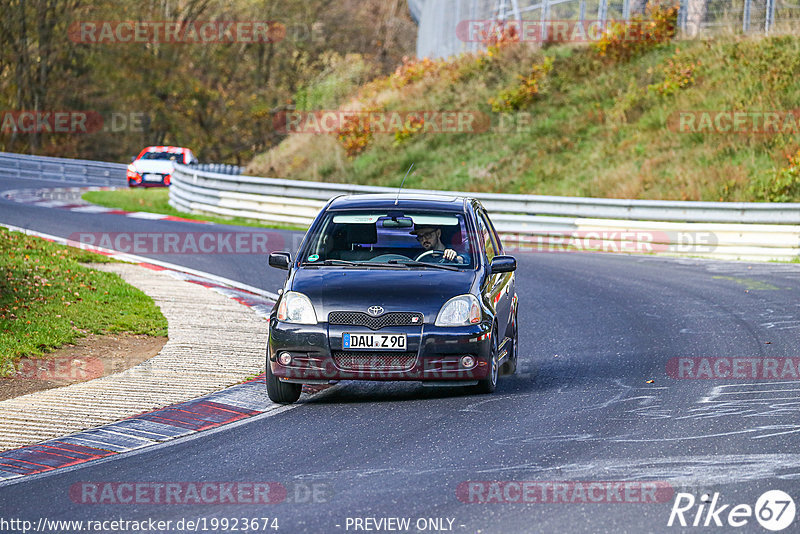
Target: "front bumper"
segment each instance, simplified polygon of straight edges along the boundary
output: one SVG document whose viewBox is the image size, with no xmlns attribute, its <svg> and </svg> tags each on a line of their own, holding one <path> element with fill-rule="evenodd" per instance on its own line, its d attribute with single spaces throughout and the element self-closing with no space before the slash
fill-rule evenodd
<svg viewBox="0 0 800 534">
<path fill-rule="evenodd" d="M 143 187 L 147 188 L 152 187 L 169 187 L 171 180 L 171 175 L 160 173 L 146 173 L 152 177 L 159 176 L 159 179 L 151 178 L 153 179 L 145 179 L 143 175 L 131 173 L 129 170 L 127 173 L 127 178 L 129 187 Z"/>
<path fill-rule="evenodd" d="M 268 362 L 274 375 L 287 381 L 304 382 L 351 380 L 446 382 L 454 381 L 473 382 L 487 377 L 490 369 L 491 347 L 491 325 L 487 323 L 464 327 L 443 328 L 428 324 L 412 327 L 388 327 L 375 331 L 364 327 L 329 325 L 325 323 L 314 325 L 302 325 L 283 323 L 273 319 L 269 326 Z M 344 350 L 341 345 L 344 332 L 362 334 L 391 334 L 404 333 L 407 337 L 406 351 L 378 351 Z M 477 363 L 469 369 L 462 367 L 461 360 L 464 355 L 471 355 Z M 293 359 L 289 365 L 280 364 L 277 359 L 282 352 L 288 352 Z"/>
</svg>

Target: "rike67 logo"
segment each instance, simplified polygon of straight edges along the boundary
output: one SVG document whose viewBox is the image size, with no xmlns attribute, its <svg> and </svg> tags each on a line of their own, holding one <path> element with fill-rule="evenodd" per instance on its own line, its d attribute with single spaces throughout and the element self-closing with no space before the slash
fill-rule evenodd
<svg viewBox="0 0 800 534">
<path fill-rule="evenodd" d="M 707 494 L 702 495 L 698 503 L 693 493 L 678 493 L 673 504 L 667 526 L 722 527 L 729 527 L 738 528 L 749 524 L 753 518 L 764 528 L 771 531 L 782 531 L 794 523 L 796 510 L 794 501 L 791 496 L 781 490 L 772 490 L 764 493 L 757 500 L 754 507 L 748 504 L 740 504 L 734 505 L 721 503 L 719 493 L 714 493 L 712 498 Z"/>
</svg>

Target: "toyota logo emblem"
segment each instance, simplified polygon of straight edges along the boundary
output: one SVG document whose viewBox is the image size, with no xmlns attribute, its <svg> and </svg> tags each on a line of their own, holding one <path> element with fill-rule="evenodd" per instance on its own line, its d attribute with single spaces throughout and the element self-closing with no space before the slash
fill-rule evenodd
<svg viewBox="0 0 800 534">
<path fill-rule="evenodd" d="M 368 313 L 372 316 L 377 316 L 381 315 L 384 311 L 384 308 L 380 306 L 372 306 L 367 309 Z"/>
</svg>

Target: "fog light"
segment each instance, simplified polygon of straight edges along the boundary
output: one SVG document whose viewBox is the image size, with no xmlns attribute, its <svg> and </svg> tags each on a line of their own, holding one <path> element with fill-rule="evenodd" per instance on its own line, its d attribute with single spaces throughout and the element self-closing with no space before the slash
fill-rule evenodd
<svg viewBox="0 0 800 534">
<path fill-rule="evenodd" d="M 475 360 L 474 356 L 466 355 L 461 358 L 461 366 L 464 368 L 469 369 L 475 366 Z"/>
<path fill-rule="evenodd" d="M 283 352 L 279 354 L 278 359 L 281 364 L 285 366 L 287 366 L 291 364 L 292 360 L 291 354 L 287 352 Z"/>
</svg>

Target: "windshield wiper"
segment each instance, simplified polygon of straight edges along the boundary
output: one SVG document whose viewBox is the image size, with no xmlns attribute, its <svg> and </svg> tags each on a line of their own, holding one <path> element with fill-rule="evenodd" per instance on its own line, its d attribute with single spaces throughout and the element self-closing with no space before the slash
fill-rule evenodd
<svg viewBox="0 0 800 534">
<path fill-rule="evenodd" d="M 402 265 L 410 267 L 426 267 L 447 270 L 452 271 L 456 271 L 459 269 L 455 266 L 440 264 L 423 262 L 412 260 L 389 260 L 388 263 L 393 264 Z"/>
<path fill-rule="evenodd" d="M 345 260 L 333 259 L 326 259 L 326 260 L 313 264 L 322 265 L 339 265 L 354 266 L 357 264 L 354 262 Z"/>
<path fill-rule="evenodd" d="M 355 266 L 356 264 L 350 261 L 334 259 L 327 259 L 323 261 L 306 261 L 301 264 L 307 266 L 329 266 L 334 265 L 351 266 Z"/>
<path fill-rule="evenodd" d="M 389 262 L 379 262 L 361 261 L 359 262 L 354 262 L 354 265 L 364 267 L 377 267 L 392 268 L 405 267 L 401 264 L 396 264 L 391 261 Z"/>
<path fill-rule="evenodd" d="M 355 262 L 351 261 L 335 259 L 327 259 L 320 262 L 305 262 L 301 265 L 308 266 L 335 266 L 358 267 L 376 267 L 393 268 L 404 267 L 404 265 L 400 264 L 385 263 L 381 262 L 359 261 Z"/>
</svg>

